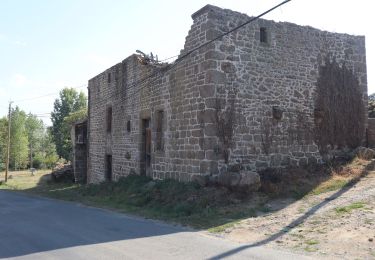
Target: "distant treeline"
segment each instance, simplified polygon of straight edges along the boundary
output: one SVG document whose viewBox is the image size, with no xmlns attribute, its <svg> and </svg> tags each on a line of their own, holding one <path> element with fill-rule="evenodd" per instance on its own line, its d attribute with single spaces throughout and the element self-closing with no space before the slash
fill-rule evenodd
<svg viewBox="0 0 375 260">
<path fill-rule="evenodd" d="M 51 120 L 53 125 L 50 127 L 46 127 L 41 119 L 30 113 L 28 114 L 17 106 L 11 109 L 10 153 L 10 159 L 9 166 L 11 170 L 17 170 L 29 168 L 52 168 L 60 158 L 71 160 L 72 147 L 70 137 L 70 128 L 72 123 L 87 116 L 87 96 L 83 93 L 78 93 L 74 88 L 64 88 L 60 93 L 59 98 L 55 100 L 53 111 L 51 113 Z M 0 171 L 5 169 L 6 164 L 8 129 L 8 118 L 4 117 L 0 119 Z"/>
</svg>

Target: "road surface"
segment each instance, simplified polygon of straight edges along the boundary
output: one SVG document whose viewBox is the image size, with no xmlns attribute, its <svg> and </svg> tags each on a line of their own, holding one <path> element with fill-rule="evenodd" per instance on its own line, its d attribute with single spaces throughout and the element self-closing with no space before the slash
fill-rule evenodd
<svg viewBox="0 0 375 260">
<path fill-rule="evenodd" d="M 201 232 L 122 214 L 106 210 L 84 206 L 79 204 L 31 196 L 12 192 L 0 191 L 0 258 L 23 259 L 141 259 L 258 259 L 305 259 L 304 257 L 285 252 L 243 244 L 239 244 L 205 235 Z"/>
</svg>

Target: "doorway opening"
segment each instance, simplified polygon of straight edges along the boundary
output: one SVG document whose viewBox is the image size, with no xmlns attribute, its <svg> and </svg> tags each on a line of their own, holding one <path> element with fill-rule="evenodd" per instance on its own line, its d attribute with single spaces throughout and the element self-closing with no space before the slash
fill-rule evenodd
<svg viewBox="0 0 375 260">
<path fill-rule="evenodd" d="M 112 155 L 107 154 L 105 157 L 105 177 L 106 181 L 112 181 Z"/>
<path fill-rule="evenodd" d="M 149 176 L 151 173 L 151 134 L 150 119 L 143 119 L 142 122 L 142 128 L 141 126 L 142 132 L 141 149 L 141 154 L 140 159 L 141 157 L 140 163 L 141 175 L 145 175 Z"/>
</svg>

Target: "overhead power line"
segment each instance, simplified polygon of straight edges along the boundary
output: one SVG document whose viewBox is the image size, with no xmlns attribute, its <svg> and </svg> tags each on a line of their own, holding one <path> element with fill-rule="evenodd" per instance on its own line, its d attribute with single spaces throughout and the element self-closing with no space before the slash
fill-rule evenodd
<svg viewBox="0 0 375 260">
<path fill-rule="evenodd" d="M 281 6 L 291 1 L 292 0 L 286 0 L 271 8 L 257 16 L 252 18 L 240 25 L 226 32 L 221 34 L 213 39 L 206 42 L 189 51 L 181 56 L 177 55 L 172 56 L 160 61 L 166 61 L 178 57 L 178 59 L 168 67 L 162 71 L 163 74 L 175 67 L 179 63 L 184 59 L 194 52 L 227 35 L 239 29 L 256 20 L 260 18 Z M 144 78 L 134 82 L 127 87 L 131 87 L 142 84 L 148 80 L 161 73 L 160 70 L 152 73 Z M 56 93 L 51 93 L 39 96 L 13 101 L 18 103 L 23 102 L 30 101 L 42 98 L 59 94 L 59 92 L 54 92 Z M 126 100 L 129 98 L 134 96 L 149 85 L 144 86 L 139 88 L 132 93 L 126 96 L 125 99 Z M 78 87 L 72 87 L 76 89 L 87 87 L 87 85 L 83 85 Z"/>
<path fill-rule="evenodd" d="M 40 118 L 50 118 L 50 116 L 46 115 L 40 116 L 42 115 L 34 115 L 35 117 Z"/>
<path fill-rule="evenodd" d="M 189 55 L 193 52 L 223 37 L 233 32 L 250 23 L 258 19 L 272 11 L 291 1 L 292 0 L 286 0 L 257 16 L 250 19 L 244 23 L 220 35 L 211 40 L 204 43 L 200 45 L 188 52 L 184 55 L 179 58 L 178 60 L 183 58 Z M 180 55 L 175 55 L 168 58 L 161 60 L 161 62 L 166 61 L 177 57 Z"/>
<path fill-rule="evenodd" d="M 162 62 L 175 58 L 176 58 L 180 55 L 175 55 L 170 57 L 169 57 L 162 60 L 159 61 Z"/>
<path fill-rule="evenodd" d="M 42 98 L 50 96 L 58 95 L 61 92 L 54 92 L 56 93 L 51 93 L 39 96 L 24 99 L 18 100 L 13 101 L 19 103 L 22 102 L 29 101 Z M 83 85 L 76 87 L 72 87 L 73 89 L 77 89 L 87 87 L 86 83 L 85 85 Z"/>
<path fill-rule="evenodd" d="M 185 54 L 178 58 L 178 60 L 182 59 L 186 57 L 192 53 L 205 46 L 233 32 L 250 23 L 258 19 L 274 10 L 283 5 L 291 1 L 292 0 L 286 0 L 257 16 L 252 18 L 240 25 L 216 37 L 215 38 L 200 45 L 195 48 L 194 48 Z"/>
<path fill-rule="evenodd" d="M 292 0 L 286 0 L 260 14 L 257 16 L 251 18 L 247 21 L 240 25 L 235 27 L 232 29 L 226 32 L 221 34 L 213 39 L 206 42 L 189 51 L 180 57 L 170 66 L 164 69 L 162 72 L 164 74 L 173 68 L 180 62 L 194 52 L 227 35 L 239 29 L 260 18 L 278 8 L 287 3 L 291 1 Z M 129 85 L 128 87 L 131 87 L 142 84 L 144 82 L 161 73 L 160 71 L 155 71 L 157 72 L 152 73 L 148 76 Z M 139 88 L 132 93 L 126 96 L 123 100 L 125 101 L 129 98 L 134 96 L 145 88 L 149 86 L 146 85 L 144 86 Z M 179 56 L 180 55 L 176 55 L 163 60 L 161 61 L 163 61 L 174 58 Z"/>
</svg>

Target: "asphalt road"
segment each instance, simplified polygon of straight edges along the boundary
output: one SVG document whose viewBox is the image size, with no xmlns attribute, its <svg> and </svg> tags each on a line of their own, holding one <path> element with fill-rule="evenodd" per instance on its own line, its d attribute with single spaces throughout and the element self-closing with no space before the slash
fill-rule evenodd
<svg viewBox="0 0 375 260">
<path fill-rule="evenodd" d="M 306 259 L 303 257 L 262 247 L 255 247 L 251 245 L 239 244 L 205 235 L 200 232 L 140 218 L 125 215 L 105 210 L 84 206 L 79 204 L 36 197 L 10 192 L 0 191 L 0 258 L 23 259 L 156 259 L 221 259 L 225 258 L 232 259 Z"/>
</svg>

